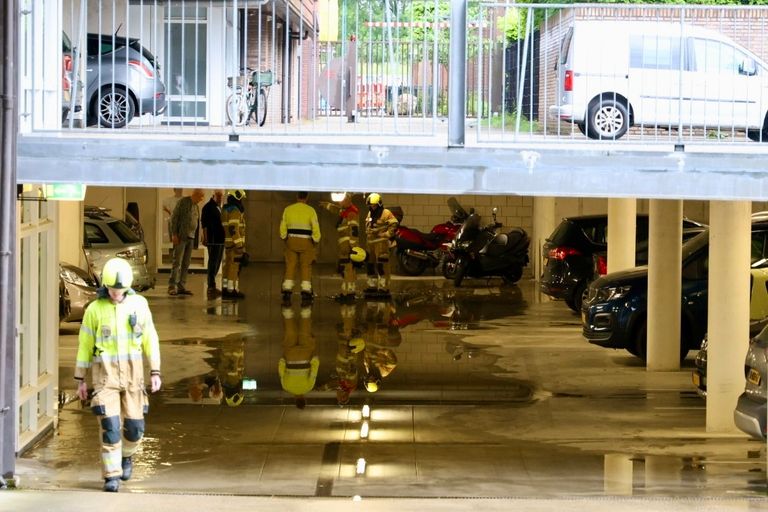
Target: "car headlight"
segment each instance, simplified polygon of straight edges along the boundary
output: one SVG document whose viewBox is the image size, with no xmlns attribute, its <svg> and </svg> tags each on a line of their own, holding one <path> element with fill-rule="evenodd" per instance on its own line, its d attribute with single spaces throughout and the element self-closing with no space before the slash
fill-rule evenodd
<svg viewBox="0 0 768 512">
<path fill-rule="evenodd" d="M 70 270 L 65 268 L 61 268 L 60 273 L 60 277 L 65 281 L 76 285 L 85 287 L 89 286 L 87 282 L 78 274 Z"/>
<path fill-rule="evenodd" d="M 628 294 L 631 288 L 628 284 L 623 286 L 613 286 L 601 288 L 597 290 L 597 294 L 595 298 L 594 302 L 605 302 L 621 298 Z"/>
</svg>

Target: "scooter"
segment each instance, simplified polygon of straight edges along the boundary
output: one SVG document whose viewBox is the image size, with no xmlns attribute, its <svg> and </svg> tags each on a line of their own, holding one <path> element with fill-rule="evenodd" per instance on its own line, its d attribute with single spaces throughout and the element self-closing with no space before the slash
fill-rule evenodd
<svg viewBox="0 0 768 512">
<path fill-rule="evenodd" d="M 517 227 L 506 233 L 497 232 L 503 225 L 496 220 L 497 208 L 493 208 L 493 222 L 485 227 L 481 227 L 481 217 L 472 210 L 453 241 L 443 266 L 443 276 L 453 280 L 455 286 L 459 287 L 466 276 L 475 277 L 500 276 L 508 283 L 515 283 L 521 278 L 523 269 L 529 262 L 528 251 L 530 240 L 524 229 Z"/>
<path fill-rule="evenodd" d="M 452 213 L 450 220 L 433 227 L 428 234 L 415 229 L 400 225 L 395 238 L 397 246 L 396 254 L 401 268 L 406 275 L 415 276 L 421 275 L 428 267 L 436 267 L 442 262 L 449 245 L 469 215 L 460 205 L 456 199 L 452 197 L 447 201 Z"/>
</svg>

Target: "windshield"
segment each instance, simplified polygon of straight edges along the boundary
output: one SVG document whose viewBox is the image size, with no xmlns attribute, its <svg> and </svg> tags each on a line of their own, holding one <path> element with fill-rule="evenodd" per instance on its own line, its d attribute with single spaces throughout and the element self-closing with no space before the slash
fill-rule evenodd
<svg viewBox="0 0 768 512">
<path fill-rule="evenodd" d="M 455 197 L 450 197 L 447 202 L 449 207 L 451 211 L 451 219 L 453 222 L 460 223 L 464 222 L 469 215 L 463 208 Z"/>
<path fill-rule="evenodd" d="M 114 231 L 123 243 L 137 243 L 141 242 L 141 240 L 128 225 L 124 222 L 120 220 L 116 220 L 109 223 L 110 228 Z"/>
<path fill-rule="evenodd" d="M 458 242 L 459 241 L 470 240 L 476 237 L 477 232 L 480 230 L 480 216 L 474 213 L 469 215 L 469 216 L 462 226 L 456 238 Z"/>
</svg>

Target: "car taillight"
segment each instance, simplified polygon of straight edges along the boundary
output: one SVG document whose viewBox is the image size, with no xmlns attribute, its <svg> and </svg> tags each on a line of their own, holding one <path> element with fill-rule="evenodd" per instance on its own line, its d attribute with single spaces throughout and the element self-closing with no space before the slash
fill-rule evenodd
<svg viewBox="0 0 768 512">
<path fill-rule="evenodd" d="M 154 78 L 154 74 L 152 70 L 143 63 L 139 61 L 135 60 L 129 60 L 128 64 L 139 69 L 147 78 Z"/>
<path fill-rule="evenodd" d="M 607 274 L 607 261 L 606 257 L 601 255 L 602 256 L 597 256 L 596 261 L 597 272 L 599 275 L 603 275 Z"/>
<path fill-rule="evenodd" d="M 64 70 L 68 72 L 72 72 L 72 57 L 69 55 L 64 55 L 63 58 L 63 62 Z"/>
<path fill-rule="evenodd" d="M 577 256 L 581 254 L 577 249 L 568 247 L 555 247 L 549 251 L 548 255 L 549 259 L 562 260 L 569 256 Z"/>
<path fill-rule="evenodd" d="M 573 90 L 573 71 L 571 70 L 566 70 L 564 76 L 564 85 L 563 83 L 564 90 L 569 92 Z"/>
</svg>

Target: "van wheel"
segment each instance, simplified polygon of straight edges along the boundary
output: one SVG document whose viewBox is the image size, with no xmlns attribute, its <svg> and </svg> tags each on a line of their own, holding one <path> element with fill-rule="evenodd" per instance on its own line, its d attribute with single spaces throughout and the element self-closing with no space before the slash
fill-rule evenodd
<svg viewBox="0 0 768 512">
<path fill-rule="evenodd" d="M 765 128 L 759 130 L 757 129 L 753 129 L 747 130 L 747 135 L 750 140 L 757 142 L 768 142 L 768 130 Z"/>
<path fill-rule="evenodd" d="M 586 128 L 585 123 L 575 123 L 576 126 L 581 134 L 586 135 L 587 135 L 587 131 Z"/>
<path fill-rule="evenodd" d="M 629 117 L 627 107 L 619 101 L 611 98 L 600 98 L 590 106 L 588 113 L 587 135 L 593 139 L 604 139 L 615 140 L 620 138 L 627 132 L 629 125 Z"/>
</svg>

